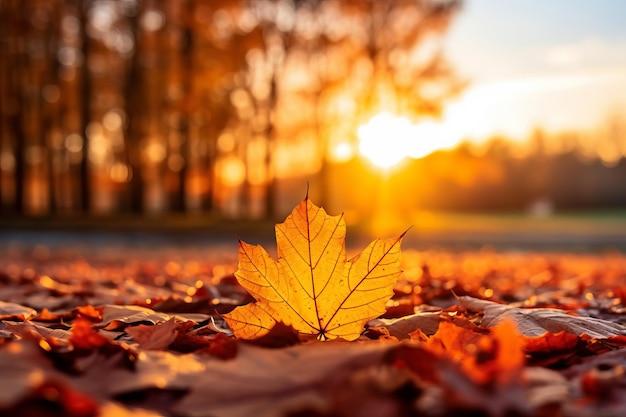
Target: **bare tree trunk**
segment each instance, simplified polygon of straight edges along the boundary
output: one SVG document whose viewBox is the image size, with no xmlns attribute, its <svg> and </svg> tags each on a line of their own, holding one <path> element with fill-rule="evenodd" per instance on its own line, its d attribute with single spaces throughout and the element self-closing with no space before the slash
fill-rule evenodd
<svg viewBox="0 0 626 417">
<path fill-rule="evenodd" d="M 24 155 L 24 149 L 25 135 L 23 130 L 22 115 L 22 111 L 15 111 L 12 115 L 10 123 L 12 127 L 13 135 L 15 142 L 14 150 L 15 166 L 15 211 L 21 214 L 24 212 L 24 196 L 25 178 Z M 14 97 L 16 109 L 23 109 L 23 100 L 20 88 L 22 84 L 22 76 L 26 73 L 25 57 L 23 52 L 16 48 L 16 64 L 13 68 L 10 85 L 16 86 L 15 95 Z M 25 22 L 25 9 L 24 4 L 15 0 L 13 4 L 16 10 L 15 39 L 18 43 L 23 42 Z"/>
<path fill-rule="evenodd" d="M 277 186 L 273 164 L 273 160 L 275 149 L 275 134 L 274 117 L 272 113 L 276 111 L 277 99 L 276 70 L 275 70 L 271 80 L 270 89 L 270 101 L 268 119 L 266 131 L 267 151 L 265 165 L 266 163 L 267 181 L 265 199 L 265 217 L 272 220 L 276 215 L 276 206 L 275 202 Z"/>
<path fill-rule="evenodd" d="M 90 1 L 79 2 L 79 10 L 81 22 L 81 32 L 83 59 L 81 102 L 82 108 L 82 128 L 83 142 L 82 157 L 80 173 L 80 182 L 81 198 L 80 202 L 81 210 L 86 213 L 90 211 L 90 180 L 89 157 L 89 138 L 87 134 L 87 127 L 91 118 L 91 84 L 89 67 L 88 63 L 89 59 L 89 36 L 86 29 L 88 22 L 88 13 L 91 3 Z"/>
<path fill-rule="evenodd" d="M 56 157 L 60 150 L 56 148 L 55 138 L 54 135 L 58 134 L 55 128 L 58 124 L 58 99 L 46 103 L 44 99 L 44 121 L 42 135 L 42 140 L 47 149 L 48 185 L 48 210 L 51 214 L 57 211 L 57 185 L 58 177 L 56 168 Z M 56 52 L 59 48 L 59 27 L 62 17 L 61 9 L 58 3 L 53 3 L 53 16 L 50 20 L 47 30 L 46 39 L 48 43 L 47 56 L 46 73 L 44 78 L 46 84 L 52 86 L 57 86 L 58 62 L 56 56 Z"/>
<path fill-rule="evenodd" d="M 6 3 L 0 2 L 0 157 L 3 156 L 2 152 L 6 152 L 5 143 L 7 140 L 7 133 L 6 114 L 10 113 L 10 108 L 7 102 L 9 99 L 8 67 L 7 63 L 9 59 L 9 52 L 10 32 L 7 27 L 10 20 L 7 9 Z M 4 195 L 8 192 L 4 188 L 4 178 L 5 174 L 0 161 L 0 212 L 5 211 L 5 200 L 8 198 Z"/>
<path fill-rule="evenodd" d="M 184 34 L 183 57 L 184 69 L 185 73 L 182 78 L 183 82 L 184 100 L 188 101 L 193 92 L 193 83 L 192 79 L 193 75 L 193 42 L 192 19 L 194 11 L 194 2 L 191 0 L 187 0 L 184 6 L 185 22 Z M 188 167 L 190 156 L 190 110 L 186 105 L 181 116 L 183 117 L 180 134 L 182 138 L 182 142 L 180 152 L 183 159 L 183 164 L 178 174 L 179 176 L 178 181 L 177 210 L 181 212 L 186 212 L 187 179 Z"/>
<path fill-rule="evenodd" d="M 141 122 L 138 112 L 140 108 L 140 99 L 142 95 L 142 84 L 140 81 L 140 76 L 139 57 L 141 52 L 138 31 L 139 31 L 138 20 L 141 10 L 137 10 L 136 14 L 130 17 L 130 26 L 135 44 L 135 49 L 130 62 L 124 90 L 127 117 L 126 134 L 125 133 L 127 144 L 126 149 L 128 162 L 132 171 L 132 175 L 130 181 L 130 211 L 136 213 L 141 213 L 143 209 L 143 187 L 138 140 L 140 132 L 139 126 Z"/>
<path fill-rule="evenodd" d="M 219 134 L 218 130 L 213 128 L 207 129 L 205 126 L 204 131 L 208 130 L 209 132 L 207 136 L 207 142 L 208 150 L 204 168 L 206 172 L 208 188 L 208 192 L 203 196 L 202 207 L 203 211 L 209 212 L 213 210 L 215 205 L 215 188 L 216 184 L 215 173 L 215 163 L 217 151 L 216 146 L 217 138 Z M 224 115 L 222 116 L 225 118 L 228 116 Z"/>
</svg>

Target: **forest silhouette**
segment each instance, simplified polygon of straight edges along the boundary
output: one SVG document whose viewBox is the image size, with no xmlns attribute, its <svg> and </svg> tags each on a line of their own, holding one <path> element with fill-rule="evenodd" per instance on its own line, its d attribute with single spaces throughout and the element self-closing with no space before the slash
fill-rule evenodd
<svg viewBox="0 0 626 417">
<path fill-rule="evenodd" d="M 592 138 L 576 133 L 529 138 L 530 145 L 522 155 L 504 138 L 494 138 L 479 151 L 466 144 L 400 164 L 391 171 L 382 174 L 361 157 L 337 158 L 337 149 L 357 142 L 357 128 L 384 110 L 407 116 L 416 123 L 438 117 L 446 103 L 467 85 L 445 58 L 442 41 L 455 16 L 462 11 L 460 1 L 292 0 L 268 1 L 221 0 L 207 1 L 2 0 L 0 6 L 0 210 L 7 215 L 58 215 L 191 212 L 210 213 L 238 218 L 276 218 L 302 196 L 306 181 L 314 198 L 324 206 L 372 209 L 365 197 L 384 185 L 399 209 L 494 210 L 526 210 L 539 203 L 558 210 L 626 206 L 624 158 L 605 159 L 592 145 L 601 140 L 619 152 L 626 147 L 624 121 L 618 118 Z M 561 143 L 559 149 L 546 150 L 547 143 Z"/>
</svg>

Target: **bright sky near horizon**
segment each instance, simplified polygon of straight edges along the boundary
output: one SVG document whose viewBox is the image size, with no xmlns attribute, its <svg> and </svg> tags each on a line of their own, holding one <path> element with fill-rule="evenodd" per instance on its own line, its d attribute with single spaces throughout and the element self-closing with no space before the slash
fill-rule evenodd
<svg viewBox="0 0 626 417">
<path fill-rule="evenodd" d="M 577 129 L 594 129 L 610 114 L 621 113 L 626 115 L 626 0 L 465 0 L 463 9 L 451 26 L 446 43 L 446 54 L 460 75 L 470 81 L 469 87 L 457 98 L 451 100 L 444 116 L 445 125 L 454 126 L 456 134 L 478 140 L 494 134 L 503 134 L 514 139 L 525 139 L 535 127 L 540 126 L 549 131 L 559 131 Z"/>
</svg>

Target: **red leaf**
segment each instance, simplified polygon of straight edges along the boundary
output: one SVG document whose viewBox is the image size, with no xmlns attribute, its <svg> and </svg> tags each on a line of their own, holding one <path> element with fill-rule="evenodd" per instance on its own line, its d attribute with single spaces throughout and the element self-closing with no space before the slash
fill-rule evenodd
<svg viewBox="0 0 626 417">
<path fill-rule="evenodd" d="M 47 322 L 51 323 L 54 322 L 58 322 L 64 319 L 68 319 L 72 317 L 71 312 L 51 313 L 47 308 L 43 308 L 41 312 L 37 316 L 33 318 L 34 321 L 43 322 Z"/>
<path fill-rule="evenodd" d="M 208 347 L 203 350 L 206 351 L 210 354 L 218 358 L 225 360 L 232 359 L 236 357 L 238 350 L 238 345 L 237 341 L 233 338 L 229 337 L 222 333 L 218 333 L 210 338 L 210 343 Z"/>
<path fill-rule="evenodd" d="M 97 333 L 93 328 L 91 323 L 87 318 L 77 317 L 72 326 L 70 333 L 70 342 L 78 349 L 85 349 L 85 350 L 97 348 L 104 346 L 110 342 L 107 338 Z"/>
<path fill-rule="evenodd" d="M 103 318 L 102 313 L 103 309 L 102 307 L 96 308 L 91 305 L 86 305 L 84 306 L 75 307 L 77 314 L 81 316 L 89 319 L 93 322 L 101 322 Z"/>
<path fill-rule="evenodd" d="M 568 351 L 574 348 L 578 344 L 581 339 L 579 336 L 563 331 L 556 333 L 547 332 L 540 336 L 533 337 L 521 336 L 524 343 L 524 351 L 528 353 L 553 353 L 557 352 Z M 584 339 L 590 339 L 587 335 Z"/>
<path fill-rule="evenodd" d="M 168 319 L 168 321 L 154 325 L 145 325 L 141 324 L 134 326 L 130 326 L 125 329 L 126 333 L 133 337 L 134 341 L 139 344 L 142 349 L 149 350 L 165 350 L 177 338 L 179 323 L 176 322 L 174 318 Z"/>
</svg>

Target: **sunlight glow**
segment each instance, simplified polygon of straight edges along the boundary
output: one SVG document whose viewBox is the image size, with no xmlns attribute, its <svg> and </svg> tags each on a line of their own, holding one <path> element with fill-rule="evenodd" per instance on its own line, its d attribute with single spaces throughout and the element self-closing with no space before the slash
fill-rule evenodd
<svg viewBox="0 0 626 417">
<path fill-rule="evenodd" d="M 357 133 L 359 140 L 359 153 L 368 159 L 379 168 L 388 169 L 398 164 L 408 157 L 416 159 L 424 157 L 435 151 L 454 147 L 459 143 L 460 137 L 452 133 L 450 129 L 438 122 L 430 120 L 423 121 L 417 124 L 412 123 L 408 118 L 397 116 L 383 111 L 358 128 Z"/>
<path fill-rule="evenodd" d="M 382 113 L 375 116 L 364 125 L 359 126 L 357 133 L 359 140 L 359 152 L 368 159 L 376 166 L 385 169 L 387 169 L 401 162 L 406 156 L 406 143 L 411 133 L 411 124 L 409 120 L 405 118 L 395 116 L 389 113 Z"/>
<path fill-rule="evenodd" d="M 225 185 L 231 187 L 236 187 L 241 185 L 245 181 L 246 175 L 246 168 L 242 160 L 235 156 L 227 156 L 217 161 L 216 171 L 221 182 Z"/>
<path fill-rule="evenodd" d="M 352 147 L 349 143 L 345 142 L 340 142 L 334 146 L 331 150 L 330 159 L 334 162 L 338 163 L 341 162 L 345 162 L 349 160 L 353 157 L 354 152 Z"/>
</svg>

